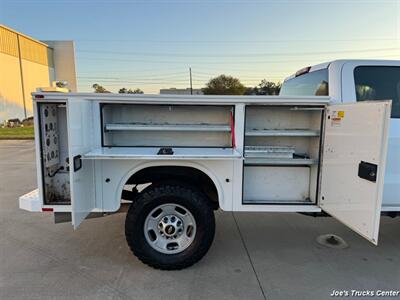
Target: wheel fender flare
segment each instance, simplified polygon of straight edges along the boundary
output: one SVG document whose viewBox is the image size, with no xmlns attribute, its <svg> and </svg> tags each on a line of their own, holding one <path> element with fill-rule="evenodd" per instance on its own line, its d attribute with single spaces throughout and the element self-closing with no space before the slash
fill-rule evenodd
<svg viewBox="0 0 400 300">
<path fill-rule="evenodd" d="M 219 206 L 223 209 L 225 206 L 224 195 L 222 187 L 219 181 L 215 175 L 206 167 L 198 163 L 193 162 L 179 161 L 159 161 L 161 162 L 154 161 L 142 163 L 129 170 L 121 179 L 118 185 L 116 192 L 116 199 L 120 200 L 124 185 L 130 177 L 139 171 L 149 167 L 166 166 L 174 166 L 191 167 L 198 170 L 202 172 L 210 178 L 214 184 L 217 190 Z"/>
</svg>

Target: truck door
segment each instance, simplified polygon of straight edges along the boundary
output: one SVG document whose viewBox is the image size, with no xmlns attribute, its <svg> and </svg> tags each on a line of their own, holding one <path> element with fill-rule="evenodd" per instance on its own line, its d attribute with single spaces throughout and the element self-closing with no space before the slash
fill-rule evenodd
<svg viewBox="0 0 400 300">
<path fill-rule="evenodd" d="M 93 138 L 92 105 L 91 101 L 79 99 L 68 100 L 68 127 L 70 174 L 72 221 L 75 230 L 86 217 L 95 207 L 94 169 L 94 164 L 93 160 L 82 160 L 83 155 L 91 150 L 93 143 Z"/>
<path fill-rule="evenodd" d="M 400 211 L 400 177 L 400 81 L 400 61 L 370 61 L 366 62 L 354 61 L 347 61 L 340 70 L 342 77 L 342 87 L 341 92 L 344 99 L 348 101 L 385 100 L 392 100 L 392 109 L 390 125 L 386 168 L 382 206 L 385 211 Z"/>
<path fill-rule="evenodd" d="M 325 124 L 321 174 L 321 191 L 319 195 L 319 204 L 322 210 L 326 212 L 376 245 L 378 238 L 384 178 L 391 105 L 390 101 L 374 101 L 332 105 L 328 106 L 325 118 Z"/>
</svg>

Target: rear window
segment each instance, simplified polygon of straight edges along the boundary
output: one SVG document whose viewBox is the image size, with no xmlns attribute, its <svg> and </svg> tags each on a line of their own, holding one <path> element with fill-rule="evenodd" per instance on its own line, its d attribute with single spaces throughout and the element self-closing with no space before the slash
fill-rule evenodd
<svg viewBox="0 0 400 300">
<path fill-rule="evenodd" d="M 328 96 L 328 69 L 321 69 L 321 70 L 310 72 L 288 80 L 283 83 L 280 93 L 280 95 L 287 96 Z"/>
<path fill-rule="evenodd" d="M 361 66 L 355 68 L 354 73 L 356 96 L 357 101 L 376 100 L 392 100 L 392 107 L 391 118 L 400 118 L 400 67 L 380 66 Z"/>
</svg>

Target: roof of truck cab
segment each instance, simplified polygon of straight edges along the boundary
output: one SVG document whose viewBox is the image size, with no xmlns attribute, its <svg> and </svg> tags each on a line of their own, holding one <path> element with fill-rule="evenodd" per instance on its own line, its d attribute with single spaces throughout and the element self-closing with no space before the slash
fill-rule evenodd
<svg viewBox="0 0 400 300">
<path fill-rule="evenodd" d="M 326 96 L 317 97 L 301 96 L 229 96 L 199 95 L 163 95 L 141 94 L 128 94 L 106 93 L 63 93 L 41 92 L 32 93 L 33 98 L 40 101 L 63 100 L 73 101 L 77 99 L 83 99 L 95 101 L 99 101 L 103 103 L 108 103 L 112 102 L 121 103 L 129 103 L 144 104 L 148 103 L 159 104 L 234 104 L 240 103 L 251 104 L 270 105 L 274 104 L 281 105 L 324 105 L 330 102 L 330 98 Z"/>
<path fill-rule="evenodd" d="M 308 73 L 319 70 L 328 68 L 331 64 L 344 65 L 344 64 L 349 62 L 367 66 L 369 65 L 396 66 L 400 66 L 400 60 L 386 60 L 358 59 L 337 59 L 339 60 L 335 60 L 314 65 L 310 66 L 310 69 Z M 289 76 L 284 79 L 284 82 L 288 80 L 296 77 L 296 73 L 293 73 L 293 74 Z"/>
</svg>

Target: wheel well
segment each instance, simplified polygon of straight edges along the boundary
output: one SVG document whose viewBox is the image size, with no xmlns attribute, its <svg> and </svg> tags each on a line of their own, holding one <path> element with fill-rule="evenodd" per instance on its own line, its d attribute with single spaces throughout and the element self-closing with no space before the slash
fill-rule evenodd
<svg viewBox="0 0 400 300">
<path fill-rule="evenodd" d="M 156 184 L 163 182 L 181 182 L 199 189 L 204 193 L 205 193 L 212 204 L 214 209 L 218 209 L 219 207 L 217 188 L 211 178 L 203 172 L 193 167 L 177 166 L 157 166 L 155 167 L 150 167 L 140 170 L 134 174 L 127 180 L 126 185 Z"/>
</svg>

